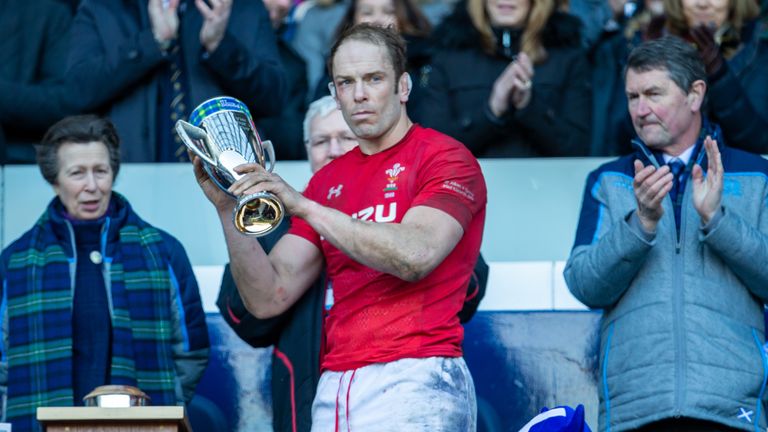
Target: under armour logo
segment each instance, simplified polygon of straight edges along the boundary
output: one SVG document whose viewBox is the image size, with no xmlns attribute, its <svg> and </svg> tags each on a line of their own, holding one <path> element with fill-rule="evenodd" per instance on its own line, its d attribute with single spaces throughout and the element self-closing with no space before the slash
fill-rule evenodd
<svg viewBox="0 0 768 432">
<path fill-rule="evenodd" d="M 329 188 L 328 194 L 327 196 L 327 200 L 329 200 L 334 197 L 338 197 L 341 195 L 341 191 L 343 187 L 343 184 L 340 184 L 335 187 L 333 187 Z"/>
<path fill-rule="evenodd" d="M 739 419 L 743 419 L 750 423 L 752 422 L 751 417 L 754 413 L 754 411 L 750 410 L 748 411 L 743 408 L 739 408 L 740 412 L 740 414 L 736 417 Z"/>
</svg>

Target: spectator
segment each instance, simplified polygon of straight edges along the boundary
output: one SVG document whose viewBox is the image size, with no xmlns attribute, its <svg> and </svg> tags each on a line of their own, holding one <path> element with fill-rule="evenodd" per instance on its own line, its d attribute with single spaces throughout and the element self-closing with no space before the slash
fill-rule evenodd
<svg viewBox="0 0 768 432">
<path fill-rule="evenodd" d="M 311 407 L 320 375 L 322 328 L 322 311 L 333 306 L 332 288 L 329 283 L 324 290 L 323 275 L 316 281 L 292 308 L 275 318 L 260 321 L 248 312 L 239 294 L 228 265 L 225 270 L 217 303 L 224 319 L 243 340 L 256 347 L 274 345 L 272 375 L 273 427 L 277 432 L 309 431 L 311 427 Z M 313 173 L 356 146 L 357 140 L 344 119 L 333 98 L 326 96 L 311 104 L 304 123 L 304 131 L 311 169 Z M 475 268 L 475 272 L 467 288 L 467 297 L 459 316 L 462 324 L 472 318 L 484 294 L 488 276 L 488 266 L 480 255 Z M 276 232 L 261 238 L 259 242 L 267 253 L 289 228 L 287 220 Z"/>
<path fill-rule="evenodd" d="M 148 0 L 117 1 L 83 0 L 73 23 L 69 71 L 88 91 L 80 97 L 85 99 L 85 109 L 98 109 L 109 113 L 123 140 L 123 160 L 127 162 L 173 161 L 186 160 L 186 149 L 172 130 L 176 119 L 187 117 L 193 107 L 214 96 L 229 94 L 245 102 L 256 120 L 266 116 L 279 114 L 283 107 L 286 83 L 276 47 L 275 37 L 262 1 L 220 0 L 212 2 L 201 0 Z"/>
<path fill-rule="evenodd" d="M 625 80 L 630 114 L 639 139 L 636 152 L 603 165 L 588 176 L 575 243 L 564 273 L 570 291 L 587 306 L 604 309 L 600 346 L 600 431 L 709 431 L 762 430 L 766 428 L 764 404 L 766 354 L 763 350 L 763 304 L 768 298 L 768 275 L 764 268 L 768 246 L 768 162 L 759 156 L 724 146 L 719 128 L 700 113 L 707 91 L 705 69 L 695 48 L 675 37 L 666 37 L 643 43 L 629 55 Z"/>
<path fill-rule="evenodd" d="M 328 56 L 329 49 L 337 35 L 336 30 L 347 9 L 348 2 L 344 0 L 320 0 L 306 7 L 306 11 L 297 24 L 296 33 L 291 43 L 294 48 L 307 64 L 307 82 L 309 86 L 308 102 L 314 100 L 315 88 L 322 80 L 326 73 L 326 60 Z"/>
<path fill-rule="evenodd" d="M 592 68 L 592 82 L 600 84 L 593 86 L 592 101 L 592 120 L 590 154 L 596 156 L 623 155 L 632 151 L 631 140 L 636 137 L 627 108 L 627 100 L 624 91 L 623 71 L 630 51 L 644 41 L 660 37 L 665 24 L 663 0 L 646 0 L 637 4 L 620 1 L 610 1 L 614 19 L 605 28 L 590 53 L 589 57 Z"/>
<path fill-rule="evenodd" d="M 66 114 L 74 111 L 74 107 L 68 106 L 69 95 L 65 93 L 64 72 L 62 65 L 66 63 L 70 27 L 72 16 L 68 6 L 52 0 L 0 0 L 0 9 L 4 11 L 0 16 L 0 82 L 0 125 L 6 132 L 6 146 L 0 148 L 0 163 L 33 163 L 35 159 L 34 145 L 38 143 L 47 128 Z"/>
<path fill-rule="evenodd" d="M 306 79 L 306 63 L 286 41 L 284 37 L 287 27 L 285 20 L 289 13 L 291 4 L 290 0 L 263 0 L 276 36 L 278 53 L 283 67 L 286 79 L 286 100 L 283 108 L 278 114 L 258 119 L 256 123 L 261 135 L 273 142 L 277 160 L 305 160 L 306 156 L 301 127 L 305 111 L 308 86 Z"/>
<path fill-rule="evenodd" d="M 44 178 L 52 185 L 56 195 L 35 225 L 3 251 L 0 257 L 0 281 L 2 285 L 2 359 L 0 373 L 4 404 L 3 418 L 12 423 L 14 431 L 40 431 L 34 413 L 38 406 L 62 406 L 83 405 L 82 398 L 97 386 L 110 384 L 135 385 L 150 396 L 153 405 L 172 405 L 189 402 L 208 361 L 209 340 L 197 284 L 184 249 L 175 238 L 143 221 L 132 209 L 126 198 L 111 190 L 120 166 L 118 135 L 110 121 L 92 116 L 66 117 L 50 128 L 37 151 L 38 164 Z"/>
<path fill-rule="evenodd" d="M 353 430 L 412 429 L 414 424 L 424 430 L 463 431 L 476 428 L 476 406 L 472 379 L 461 356 L 462 329 L 457 318 L 479 249 L 485 212 L 486 190 L 479 164 L 459 142 L 410 122 L 405 107 L 411 87 L 405 69 L 405 42 L 392 30 L 362 23 L 343 33 L 330 52 L 335 96 L 345 120 L 358 139 L 359 146 L 315 173 L 303 196 L 257 164 L 243 164 L 237 171 L 245 175 L 228 189 L 235 197 L 265 189 L 277 195 L 293 218 L 290 232 L 279 240 L 268 256 L 254 239 L 241 236 L 229 221 L 233 198 L 213 185 L 196 157 L 194 170 L 201 186 L 222 219 L 235 282 L 248 310 L 258 318 L 279 316 L 299 300 L 324 268 L 333 285 L 334 303 L 325 319 L 327 348 L 324 352 L 321 376 L 312 409 L 313 431 L 330 430 L 334 427 Z"/>
<path fill-rule="evenodd" d="M 768 102 L 768 47 L 768 22 L 756 20 L 761 10 L 755 0 L 717 0 L 701 2 L 689 0 L 664 0 L 668 32 L 695 43 L 705 64 L 709 86 L 707 111 L 712 120 L 720 124 L 725 138 L 731 146 L 757 153 L 768 153 Z"/>
<path fill-rule="evenodd" d="M 558 11 L 554 0 L 519 0 L 509 4 L 495 0 L 469 0 L 458 4 L 454 12 L 435 31 L 436 51 L 429 71 L 419 79 L 426 87 L 422 104 L 416 108 L 415 120 L 449 135 L 464 143 L 476 157 L 513 157 L 574 156 L 586 154 L 589 144 L 590 102 L 590 80 L 588 64 L 580 46 L 579 23 L 577 18 Z"/>
</svg>

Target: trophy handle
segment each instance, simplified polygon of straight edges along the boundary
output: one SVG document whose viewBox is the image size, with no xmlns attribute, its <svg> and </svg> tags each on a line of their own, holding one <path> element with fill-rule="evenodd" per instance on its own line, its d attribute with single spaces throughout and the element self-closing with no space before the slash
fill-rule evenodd
<svg viewBox="0 0 768 432">
<path fill-rule="evenodd" d="M 208 143 L 209 139 L 208 135 L 204 129 L 196 127 L 187 122 L 182 120 L 177 120 L 175 127 L 176 131 L 184 144 L 189 149 L 207 163 L 215 167 L 218 163 L 212 157 L 201 149 L 194 141 L 200 141 L 204 142 L 206 146 L 206 150 L 209 148 Z"/>
<path fill-rule="evenodd" d="M 268 155 L 270 164 L 268 169 L 267 167 L 267 171 L 271 173 L 273 170 L 276 162 L 274 150 L 273 145 L 270 140 L 261 141 L 262 147 Z"/>
</svg>

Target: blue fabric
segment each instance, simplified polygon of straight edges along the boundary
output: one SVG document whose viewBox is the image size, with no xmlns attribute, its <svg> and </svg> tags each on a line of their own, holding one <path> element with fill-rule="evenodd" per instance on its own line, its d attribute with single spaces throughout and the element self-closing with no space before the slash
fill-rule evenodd
<svg viewBox="0 0 768 432">
<path fill-rule="evenodd" d="M 73 406 L 73 334 L 72 319 L 76 277 L 77 260 L 70 222 L 60 215 L 61 204 L 56 197 L 33 228 L 2 253 L 2 263 L 8 324 L 8 382 L 6 415 L 16 431 L 37 430 L 38 426 L 34 418 L 36 406 Z M 112 331 L 110 383 L 138 386 L 150 396 L 154 405 L 171 405 L 177 403 L 175 392 L 176 374 L 171 351 L 172 326 L 170 281 L 165 258 L 168 254 L 160 232 L 139 218 L 121 195 L 113 194 L 112 199 L 120 202 L 115 218 L 106 218 L 104 225 L 110 233 L 102 237 L 101 253 L 109 267 L 104 283 L 109 282 L 112 301 Z"/>
<path fill-rule="evenodd" d="M 166 60 L 154 38 L 145 2 L 121 1 L 83 0 L 71 27 L 72 39 L 78 41 L 69 52 L 68 75 L 78 78 L 83 91 L 78 96 L 83 111 L 104 111 L 116 126 L 122 141 L 122 162 L 157 162 L 157 130 L 164 126 L 158 123 L 158 99 L 159 85 L 164 79 L 161 72 Z M 284 106 L 286 83 L 276 46 L 274 31 L 263 3 L 259 1 L 234 1 L 223 39 L 216 50 L 204 57 L 199 34 L 204 19 L 192 2 L 188 2 L 186 10 L 180 17 L 179 42 L 184 53 L 183 60 L 188 89 L 189 105 L 193 107 L 212 97 L 228 94 L 245 102 L 255 118 L 279 114 Z"/>
<path fill-rule="evenodd" d="M 680 159 L 672 159 L 669 164 L 670 170 L 673 175 L 673 186 L 669 193 L 669 195 L 672 201 L 674 210 L 676 226 L 679 234 L 681 218 L 681 206 L 683 193 L 685 186 L 685 165 Z"/>
<path fill-rule="evenodd" d="M 585 421 L 584 416 L 584 406 L 580 404 L 574 409 L 569 406 L 560 406 L 552 408 L 551 410 L 546 407 L 542 409 L 540 414 L 533 418 L 521 431 L 530 432 L 591 432 L 591 430 Z"/>
<path fill-rule="evenodd" d="M 108 374 L 110 362 L 111 328 L 109 308 L 105 282 L 102 273 L 102 262 L 94 263 L 89 255 L 94 251 L 100 251 L 101 230 L 104 220 L 85 223 L 73 223 L 78 260 L 76 265 L 75 282 L 76 289 L 74 294 L 72 316 L 73 394 L 75 405 L 83 405 L 83 397 L 95 388 L 108 383 Z"/>
</svg>

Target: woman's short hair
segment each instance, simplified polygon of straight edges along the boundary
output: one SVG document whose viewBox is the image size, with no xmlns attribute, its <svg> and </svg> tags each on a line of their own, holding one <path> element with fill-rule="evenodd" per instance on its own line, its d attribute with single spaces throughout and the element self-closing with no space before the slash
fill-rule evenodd
<svg viewBox="0 0 768 432">
<path fill-rule="evenodd" d="M 109 161 L 113 174 L 113 178 L 116 178 L 120 167 L 120 140 L 115 127 L 110 120 L 94 115 L 80 115 L 66 117 L 51 126 L 45 134 L 40 145 L 36 146 L 36 160 L 42 175 L 49 184 L 55 184 L 59 169 L 58 150 L 65 143 L 84 144 L 92 142 L 101 142 L 107 147 L 109 155 Z"/>
</svg>

